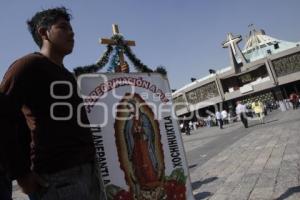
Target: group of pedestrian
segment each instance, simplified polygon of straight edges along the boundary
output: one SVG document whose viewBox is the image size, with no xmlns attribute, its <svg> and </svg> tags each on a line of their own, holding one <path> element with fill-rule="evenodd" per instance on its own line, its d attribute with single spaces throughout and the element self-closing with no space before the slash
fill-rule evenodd
<svg viewBox="0 0 300 200">
<path fill-rule="evenodd" d="M 77 91 L 77 83 L 73 74 L 66 69 L 63 63 L 64 57 L 72 52 L 74 44 L 74 33 L 70 22 L 71 16 L 65 7 L 46 9 L 38 12 L 27 22 L 29 30 L 34 40 L 40 48 L 39 52 L 31 53 L 15 61 L 6 72 L 0 87 L 1 94 L 0 99 L 1 104 L 0 115 L 1 119 L 0 146 L 0 200 L 12 200 L 12 179 L 16 180 L 24 193 L 28 194 L 31 199 L 40 200 L 70 199 L 75 200 L 80 200 L 84 199 L 93 200 L 105 199 L 101 177 L 98 171 L 92 134 L 89 128 L 82 127 L 77 122 L 77 108 L 83 101 L 76 92 L 70 93 L 70 91 Z M 60 107 L 51 111 L 56 102 L 71 105 L 72 116 L 64 120 L 54 119 L 51 114 L 60 117 L 69 116 L 69 111 Z M 79 114 L 84 124 L 89 123 L 83 106 Z M 69 84 L 54 84 L 66 82 Z M 55 98 L 61 96 L 65 98 Z"/>
<path fill-rule="evenodd" d="M 247 109 L 247 105 L 241 103 L 243 102 L 237 100 L 236 105 L 235 112 L 245 128 L 248 128 L 248 122 L 249 112 L 251 115 L 252 111 L 259 120 L 261 124 L 265 123 L 265 119 L 264 121 L 267 106 L 260 101 L 261 100 L 255 99 L 255 101 L 250 104 L 248 108 Z M 205 118 L 205 123 L 207 127 L 211 127 L 213 119 L 215 119 L 215 122 L 220 129 L 223 129 L 224 124 L 229 124 L 230 118 L 231 115 L 224 108 L 221 112 L 217 109 L 215 113 L 216 114 L 209 114 L 207 118 Z M 190 134 L 190 131 L 192 128 L 192 122 L 189 123 L 191 123 L 188 129 L 189 131 L 186 131 L 187 134 Z"/>
<path fill-rule="evenodd" d="M 223 129 L 223 125 L 229 124 L 230 118 L 230 114 L 224 109 L 220 112 L 218 109 L 215 114 L 215 115 L 218 125 L 220 129 Z"/>
<path fill-rule="evenodd" d="M 190 121 L 185 121 L 181 124 L 180 128 L 181 126 L 181 131 L 185 133 L 187 134 L 185 135 L 190 135 L 192 127 L 192 122 Z"/>
<path fill-rule="evenodd" d="M 265 115 L 266 109 L 265 105 L 260 101 L 257 98 L 255 101 L 251 103 L 250 108 L 254 113 L 255 115 L 259 120 L 262 125 L 264 122 Z M 241 103 L 241 101 L 237 101 L 236 112 L 239 117 L 245 128 L 248 128 L 248 110 L 246 105 Z"/>
</svg>

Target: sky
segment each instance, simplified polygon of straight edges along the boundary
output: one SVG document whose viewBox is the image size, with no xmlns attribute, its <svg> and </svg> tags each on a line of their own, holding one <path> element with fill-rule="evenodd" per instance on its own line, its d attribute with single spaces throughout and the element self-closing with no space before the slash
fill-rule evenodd
<svg viewBox="0 0 300 200">
<path fill-rule="evenodd" d="M 112 24 L 118 24 L 121 34 L 128 40 L 135 40 L 136 46 L 131 49 L 137 57 L 150 68 L 154 69 L 158 66 L 165 66 L 168 73 L 168 78 L 172 89 L 178 89 L 189 83 L 192 77 L 197 79 L 207 75 L 209 69 L 220 69 L 230 66 L 228 49 L 222 48 L 221 43 L 226 40 L 226 36 L 229 32 L 242 35 L 243 41 L 239 44 L 242 49 L 249 31 L 248 24 L 254 24 L 256 28 L 265 30 L 267 34 L 278 39 L 294 42 L 300 42 L 300 11 L 300 0 L 196 0 L 62 0 L 0 0 L 0 81 L 11 62 L 27 54 L 39 50 L 28 31 L 26 25 L 26 20 L 30 19 L 38 10 L 62 6 L 69 9 L 73 17 L 71 23 L 75 33 L 75 46 L 72 54 L 65 58 L 64 65 L 70 70 L 76 67 L 95 63 L 107 48 L 99 43 L 99 38 L 109 38 L 112 34 Z M 107 72 L 107 67 L 100 72 Z M 132 66 L 130 71 L 135 71 Z"/>
</svg>

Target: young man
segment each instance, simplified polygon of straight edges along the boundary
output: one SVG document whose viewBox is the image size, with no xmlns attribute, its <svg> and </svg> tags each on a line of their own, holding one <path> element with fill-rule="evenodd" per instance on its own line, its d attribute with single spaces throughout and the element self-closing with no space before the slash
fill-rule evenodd
<svg viewBox="0 0 300 200">
<path fill-rule="evenodd" d="M 30 132 L 30 140 L 24 147 L 30 147 L 30 156 L 25 157 L 31 162 L 24 162 L 21 166 L 23 167 L 22 172 L 17 178 L 18 183 L 22 188 L 24 192 L 33 196 L 37 199 L 45 200 L 52 199 L 70 199 L 77 200 L 86 199 L 93 200 L 106 199 L 103 195 L 103 187 L 96 167 L 95 158 L 95 152 L 92 135 L 89 129 L 79 125 L 78 121 L 88 124 L 88 120 L 84 107 L 77 111 L 77 109 L 83 101 L 77 94 L 77 84 L 75 79 L 71 73 L 64 67 L 63 62 L 64 57 L 72 52 L 74 44 L 74 34 L 70 22 L 71 16 L 64 7 L 60 7 L 41 11 L 35 14 L 27 23 L 34 40 L 40 48 L 40 52 L 32 53 L 21 58 L 14 62 L 5 74 L 1 87 L 1 91 L 6 94 L 16 109 L 15 115 L 22 115 L 25 119 Z M 78 115 L 80 119 L 76 119 Z"/>
</svg>

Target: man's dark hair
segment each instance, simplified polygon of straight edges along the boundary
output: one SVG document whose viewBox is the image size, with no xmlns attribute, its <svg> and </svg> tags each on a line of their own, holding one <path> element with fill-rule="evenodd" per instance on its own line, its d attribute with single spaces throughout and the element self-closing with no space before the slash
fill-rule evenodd
<svg viewBox="0 0 300 200">
<path fill-rule="evenodd" d="M 72 18 L 71 14 L 69 14 L 67 9 L 64 7 L 56 7 L 58 8 L 53 8 L 45 10 L 38 12 L 29 20 L 27 20 L 28 29 L 37 45 L 40 47 L 42 46 L 42 40 L 38 33 L 38 29 L 41 27 L 43 27 L 48 29 L 55 23 L 56 23 L 58 19 L 62 18 L 68 21 Z"/>
</svg>

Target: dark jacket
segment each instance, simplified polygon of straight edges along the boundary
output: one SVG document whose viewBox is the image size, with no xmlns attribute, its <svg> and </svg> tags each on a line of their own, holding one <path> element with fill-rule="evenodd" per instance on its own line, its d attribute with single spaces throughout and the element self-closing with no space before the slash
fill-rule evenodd
<svg viewBox="0 0 300 200">
<path fill-rule="evenodd" d="M 18 60 L 8 69 L 1 84 L 1 90 L 11 101 L 15 110 L 16 128 L 17 133 L 14 137 L 16 141 L 20 141 L 22 149 L 21 153 L 24 158 L 20 160 L 24 162 L 23 167 L 20 171 L 33 170 L 39 173 L 53 173 L 76 166 L 77 165 L 93 161 L 95 156 L 95 151 L 93 143 L 92 135 L 89 128 L 84 128 L 79 125 L 77 116 L 81 117 L 79 120 L 86 124 L 89 123 L 83 106 L 77 114 L 77 109 L 83 101 L 77 94 L 77 84 L 75 79 L 71 73 L 65 68 L 57 65 L 39 53 L 32 53 Z M 30 146 L 30 155 L 28 155 L 28 149 Z M 65 120 L 60 120 L 60 118 L 69 118 Z M 29 135 L 27 131 L 29 127 Z"/>
<path fill-rule="evenodd" d="M 2 172 L 7 174 L 13 179 L 28 173 L 30 164 L 29 156 L 30 148 L 28 145 L 30 140 L 30 133 L 23 116 L 20 112 L 17 113 L 13 104 L 11 100 L 7 96 L 0 92 L 0 119 L 1 123 L 0 136 L 0 163 Z"/>
</svg>

